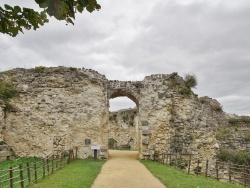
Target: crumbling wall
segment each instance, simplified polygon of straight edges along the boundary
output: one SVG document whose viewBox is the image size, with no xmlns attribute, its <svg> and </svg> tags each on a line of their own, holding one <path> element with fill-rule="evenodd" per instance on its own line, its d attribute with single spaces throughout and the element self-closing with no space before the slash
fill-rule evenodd
<svg viewBox="0 0 250 188">
<path fill-rule="evenodd" d="M 3 75 L 2 78 L 6 77 L 11 78 L 14 85 L 19 95 L 11 100 L 13 107 L 12 111 L 8 113 L 5 123 L 5 128 L 2 132 L 4 139 L 17 155 L 22 156 L 37 156 L 42 157 L 51 153 L 75 147 L 79 147 L 79 157 L 85 158 L 93 154 L 89 147 L 92 145 L 100 145 L 106 148 L 107 132 L 103 127 L 107 122 L 108 118 L 107 107 L 107 99 L 105 89 L 105 77 L 95 72 L 84 70 L 70 69 L 62 67 L 54 68 L 47 68 L 39 67 L 31 70 L 19 69 L 15 69 Z"/>
<path fill-rule="evenodd" d="M 147 76 L 141 81 L 109 81 L 104 76 L 93 70 L 60 67 L 52 68 L 38 67 L 34 69 L 16 69 L 0 73 L 0 80 L 10 80 L 19 94 L 10 101 L 13 109 L 5 114 L 5 119 L 3 123 L 3 111 L 0 110 L 0 140 L 3 139 L 19 156 L 44 156 L 56 151 L 73 147 L 79 147 L 79 156 L 84 158 L 92 155 L 90 145 L 101 145 L 103 154 L 107 156 L 106 150 L 108 145 L 109 130 L 109 114 L 108 110 L 109 99 L 121 96 L 127 96 L 136 103 L 137 109 L 135 138 L 141 158 L 148 157 L 153 157 L 154 153 L 183 153 L 192 154 L 196 157 L 213 158 L 218 148 L 228 147 L 245 149 L 249 150 L 249 142 L 242 142 L 242 133 L 247 131 L 249 126 L 234 128 L 233 132 L 229 138 L 225 140 L 219 138 L 218 133 L 222 127 L 228 127 L 230 116 L 222 111 L 221 105 L 216 100 L 205 97 L 200 98 L 187 88 L 183 79 L 177 73 L 167 74 L 158 74 Z M 126 130 L 123 126 L 112 135 L 117 137 L 117 132 L 126 135 Z M 123 135 L 119 142 L 123 144 L 127 143 L 127 137 Z M 114 122 L 110 121 L 110 125 L 114 126 Z M 250 139 L 245 134 L 245 140 Z"/>
<path fill-rule="evenodd" d="M 115 149 L 120 149 L 125 146 L 129 146 L 131 150 L 132 149 L 138 149 L 138 128 L 137 113 L 137 109 L 123 109 L 125 110 L 121 110 L 114 112 L 110 112 L 109 117 L 109 138 L 111 138 L 115 140 L 116 141 L 115 145 Z"/>
</svg>

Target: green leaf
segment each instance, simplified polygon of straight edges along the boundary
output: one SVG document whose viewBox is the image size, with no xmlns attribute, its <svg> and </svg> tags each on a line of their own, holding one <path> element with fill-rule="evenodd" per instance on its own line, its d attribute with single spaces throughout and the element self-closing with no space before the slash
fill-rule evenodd
<svg viewBox="0 0 250 188">
<path fill-rule="evenodd" d="M 92 12 L 94 11 L 94 6 L 91 5 L 90 7 L 90 5 L 86 7 L 87 11 L 91 13 Z"/>
<path fill-rule="evenodd" d="M 10 6 L 6 4 L 4 4 L 4 6 L 6 9 L 7 10 L 12 10 L 14 9 Z"/>
<path fill-rule="evenodd" d="M 36 3 L 40 5 L 39 6 L 40 8 L 44 8 L 48 7 L 48 0 L 35 0 Z"/>
<path fill-rule="evenodd" d="M 14 9 L 15 13 L 21 12 L 21 8 L 19 6 L 15 6 Z"/>
<path fill-rule="evenodd" d="M 70 19 L 72 18 L 67 18 L 66 22 L 67 20 L 67 22 L 72 24 L 73 26 L 74 24 L 74 22 Z"/>
<path fill-rule="evenodd" d="M 78 12 L 82 13 L 84 8 L 83 7 L 82 5 L 79 5 L 75 8 L 77 8 Z"/>
</svg>

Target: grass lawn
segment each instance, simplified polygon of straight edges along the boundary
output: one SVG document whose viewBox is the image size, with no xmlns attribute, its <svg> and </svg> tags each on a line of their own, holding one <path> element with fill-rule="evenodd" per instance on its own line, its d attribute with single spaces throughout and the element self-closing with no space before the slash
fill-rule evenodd
<svg viewBox="0 0 250 188">
<path fill-rule="evenodd" d="M 103 160 L 94 161 L 93 159 L 87 159 L 79 160 L 81 159 L 73 161 L 71 164 L 65 166 L 64 168 L 54 172 L 55 173 L 51 175 L 44 178 L 46 179 L 39 180 L 37 184 L 34 184 L 28 187 L 37 188 L 90 188 L 94 181 L 96 177 L 100 172 L 102 165 L 106 162 Z"/>
<path fill-rule="evenodd" d="M 206 178 L 202 176 L 197 176 L 192 174 L 188 174 L 184 171 L 165 165 L 163 165 L 157 162 L 149 161 L 141 161 L 141 163 L 145 165 L 148 170 L 156 177 L 168 188 L 179 188 L 177 187 L 184 188 L 243 188 L 244 186 L 237 185 L 229 183 L 221 182 L 214 179 L 208 178 Z"/>
</svg>

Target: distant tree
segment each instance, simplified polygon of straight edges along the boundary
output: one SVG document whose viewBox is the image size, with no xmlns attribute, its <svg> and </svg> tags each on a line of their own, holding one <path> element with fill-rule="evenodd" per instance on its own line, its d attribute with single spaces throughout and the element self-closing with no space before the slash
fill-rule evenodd
<svg viewBox="0 0 250 188">
<path fill-rule="evenodd" d="M 23 28 L 28 30 L 33 29 L 35 30 L 44 25 L 44 24 L 49 22 L 47 15 L 53 16 L 58 20 L 64 20 L 68 23 L 74 24 L 73 19 L 75 19 L 75 13 L 79 12 L 82 13 L 85 9 L 90 13 L 96 10 L 100 10 L 101 6 L 97 2 L 96 0 L 35 0 L 39 7 L 45 10 L 39 12 L 34 10 L 30 8 L 24 8 L 26 7 L 21 8 L 18 6 L 13 7 L 9 5 L 5 4 L 4 7 L 0 7 L 0 32 L 15 37 L 19 32 L 23 32 Z"/>
</svg>

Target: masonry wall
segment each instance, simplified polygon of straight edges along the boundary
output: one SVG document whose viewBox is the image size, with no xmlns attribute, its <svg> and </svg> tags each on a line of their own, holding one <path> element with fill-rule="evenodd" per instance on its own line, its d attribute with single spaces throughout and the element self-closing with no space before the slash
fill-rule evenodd
<svg viewBox="0 0 250 188">
<path fill-rule="evenodd" d="M 110 81 L 104 76 L 93 70 L 60 67 L 54 68 L 38 67 L 34 69 L 16 69 L 0 73 L 0 81 L 11 82 L 19 94 L 10 101 L 14 109 L 4 115 L 0 109 L 0 139 L 4 140 L 18 156 L 37 156 L 41 157 L 57 151 L 74 147 L 79 147 L 79 156 L 83 158 L 93 155 L 90 146 L 99 145 L 102 149 L 100 153 L 107 157 L 108 137 L 111 135 L 117 138 L 121 144 L 128 143 L 129 134 L 123 125 L 115 131 L 110 132 L 109 124 L 114 127 L 114 122 L 109 117 L 108 107 L 110 98 L 126 96 L 135 102 L 138 110 L 135 127 L 136 147 L 138 147 L 141 158 L 152 157 L 154 153 L 185 153 L 192 154 L 196 157 L 213 158 L 219 148 L 249 148 L 249 142 L 242 142 L 243 132 L 250 127 L 243 123 L 242 128 L 230 129 L 232 133 L 228 139 L 223 140 L 218 137 L 218 131 L 229 126 L 230 115 L 225 113 L 217 101 L 208 97 L 199 97 L 192 92 L 188 93 L 185 82 L 177 73 L 168 74 L 158 74 L 145 77 L 143 81 Z M 117 136 L 120 131 L 122 136 Z"/>
<path fill-rule="evenodd" d="M 3 131 L 2 129 L 3 138 L 6 142 L 15 152 L 18 156 L 37 156 L 42 157 L 57 151 L 77 147 L 79 148 L 79 156 L 83 158 L 93 155 L 90 149 L 90 145 L 100 145 L 106 148 L 107 133 L 103 127 L 107 122 L 108 118 L 107 107 L 107 99 L 105 91 L 105 77 L 95 72 L 81 71 L 59 67 L 60 68 L 26 70 L 22 69 L 13 70 L 4 75 L 6 79 L 11 79 L 13 84 L 19 93 L 18 97 L 13 98 L 11 102 L 14 108 L 7 116 Z M 90 139 L 90 143 L 85 141 L 85 139 Z"/>
<path fill-rule="evenodd" d="M 127 109 L 121 110 L 114 112 L 110 112 L 109 117 L 109 138 L 113 138 L 116 142 L 115 147 L 117 149 L 121 149 L 125 146 L 130 146 L 130 149 L 138 149 L 138 134 L 139 134 L 138 130 L 138 126 L 137 109 L 136 108 L 134 109 Z"/>
</svg>

